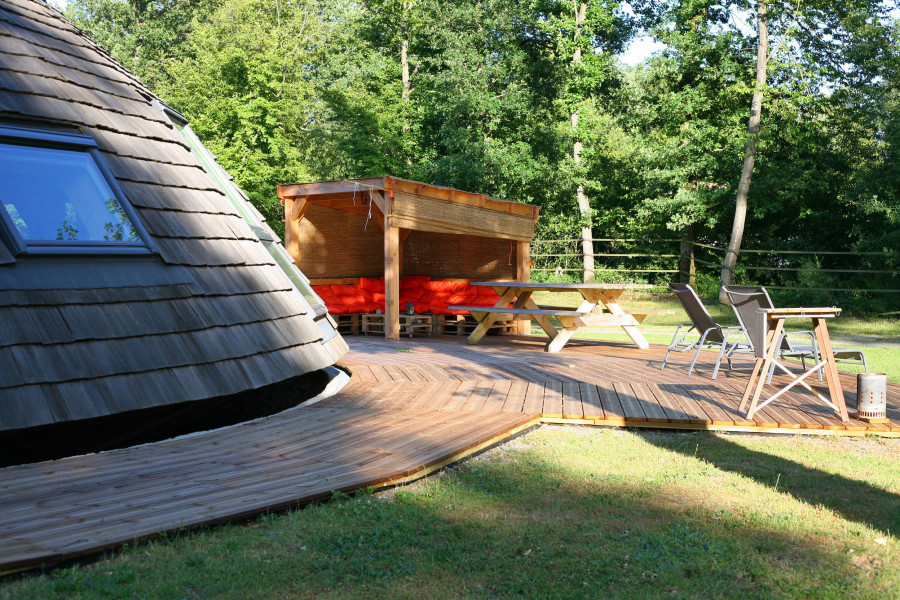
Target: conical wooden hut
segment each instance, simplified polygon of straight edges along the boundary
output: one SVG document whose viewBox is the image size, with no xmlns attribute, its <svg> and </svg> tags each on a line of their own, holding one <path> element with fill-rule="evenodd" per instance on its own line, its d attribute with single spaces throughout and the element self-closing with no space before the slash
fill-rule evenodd
<svg viewBox="0 0 900 600">
<path fill-rule="evenodd" d="M 325 310 L 265 222 L 193 134 L 183 117 L 166 107 L 144 85 L 53 8 L 38 0 L 0 0 L 0 251 L 0 442 L 48 436 L 61 424 L 88 434 L 106 418 L 201 401 L 214 413 L 217 399 L 254 398 L 241 395 L 291 381 L 330 366 L 347 350 Z"/>
</svg>

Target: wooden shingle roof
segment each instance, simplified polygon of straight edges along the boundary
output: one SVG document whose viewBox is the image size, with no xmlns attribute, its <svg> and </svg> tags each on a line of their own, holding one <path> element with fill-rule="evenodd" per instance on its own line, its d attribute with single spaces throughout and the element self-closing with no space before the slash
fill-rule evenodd
<svg viewBox="0 0 900 600">
<path fill-rule="evenodd" d="M 166 404 L 225 396 L 273 384 L 332 364 L 347 349 L 339 335 L 328 340 L 299 292 L 186 145 L 147 88 L 55 10 L 36 0 L 0 0 L 0 120 L 6 124 L 21 122 L 74 128 L 96 141 L 101 156 L 147 233 L 154 255 L 129 261 L 114 257 L 66 256 L 39 257 L 16 255 L 0 241 L 0 431 L 95 417 Z"/>
</svg>

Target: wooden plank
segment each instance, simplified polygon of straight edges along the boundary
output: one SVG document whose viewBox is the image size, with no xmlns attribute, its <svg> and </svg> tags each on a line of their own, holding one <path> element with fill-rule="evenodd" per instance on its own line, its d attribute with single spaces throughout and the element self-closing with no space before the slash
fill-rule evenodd
<svg viewBox="0 0 900 600">
<path fill-rule="evenodd" d="M 683 410 L 679 404 L 669 392 L 661 388 L 659 384 L 647 385 L 647 390 L 653 395 L 658 405 L 664 412 L 668 420 L 674 423 L 682 422 L 687 423 L 691 423 L 691 417 Z"/>
<path fill-rule="evenodd" d="M 427 405 L 423 406 L 423 409 L 432 410 L 442 410 L 447 404 L 453 396 L 460 384 L 456 379 L 452 381 L 445 381 L 441 382 L 441 386 L 437 393 L 431 398 Z"/>
<path fill-rule="evenodd" d="M 542 413 L 544 417 L 555 418 L 563 418 L 562 397 L 562 383 L 554 382 L 546 382 L 545 387 Z"/>
<path fill-rule="evenodd" d="M 647 417 L 643 409 L 642 402 L 634 394 L 630 385 L 626 383 L 614 383 L 613 387 L 618 397 L 623 409 L 626 420 L 641 421 L 646 421 Z"/>
<path fill-rule="evenodd" d="M 478 385 L 474 388 L 461 409 L 465 411 L 480 411 L 487 401 L 494 387 L 495 383 L 493 382 L 486 382 Z"/>
<path fill-rule="evenodd" d="M 516 242 L 516 280 L 526 282 L 531 281 L 531 246 L 530 242 L 522 241 Z M 530 334 L 531 325 L 529 321 L 517 321 L 517 333 L 520 335 L 526 335 Z"/>
<path fill-rule="evenodd" d="M 497 237 L 519 241 L 530 242 L 534 235 L 534 222 L 531 218 L 499 212 L 484 208 L 461 205 L 401 192 L 394 193 L 392 220 L 395 226 L 422 231 L 490 237 Z"/>
<path fill-rule="evenodd" d="M 508 395 L 512 386 L 513 381 L 497 381 L 494 385 L 491 393 L 479 410 L 483 412 L 498 412 L 502 410 L 505 404 Z"/>
<path fill-rule="evenodd" d="M 659 387 L 671 395 L 681 408 L 682 412 L 687 416 L 687 423 L 706 424 L 712 424 L 712 419 L 707 416 L 705 412 L 697 403 L 686 389 L 679 385 L 665 384 Z"/>
<path fill-rule="evenodd" d="M 582 406 L 581 388 L 579 382 L 564 382 L 562 385 L 562 418 L 567 419 L 580 419 L 584 418 L 584 414 Z"/>
<path fill-rule="evenodd" d="M 596 385 L 588 383 L 582 382 L 579 385 L 582 404 L 582 413 L 585 419 L 596 419 L 604 417 L 603 407 L 598 394 Z"/>
<path fill-rule="evenodd" d="M 400 307 L 399 297 L 400 293 L 400 258 L 399 229 L 393 222 L 391 216 L 386 216 L 384 231 L 384 266 L 385 288 L 385 315 L 387 319 L 387 325 L 385 329 L 385 339 L 399 340 L 400 332 L 400 321 L 399 317 Z"/>
<path fill-rule="evenodd" d="M 527 381 L 512 381 L 505 401 L 501 409 L 503 412 L 524 412 L 527 391 L 529 384 Z"/>
<path fill-rule="evenodd" d="M 468 399 L 481 384 L 473 381 L 462 381 L 444 407 L 443 410 L 461 410 L 466 403 Z"/>
<path fill-rule="evenodd" d="M 526 414 L 537 415 L 542 414 L 543 408 L 543 400 L 545 392 L 545 385 L 540 382 L 529 382 L 525 397 L 523 410 Z"/>
<path fill-rule="evenodd" d="M 625 423 L 626 414 L 614 387 L 614 384 L 610 382 L 599 382 L 596 386 L 598 396 L 602 404 L 604 415 L 604 420 Z"/>
<path fill-rule="evenodd" d="M 661 407 L 656 398 L 650 390 L 648 385 L 641 383 L 631 383 L 632 393 L 640 402 L 648 421 L 655 422 L 667 422 L 669 419 L 665 410 Z"/>
<path fill-rule="evenodd" d="M 346 195 L 352 196 L 354 193 L 358 194 L 373 186 L 377 189 L 385 189 L 383 176 L 359 179 L 321 182 L 276 185 L 276 193 L 278 197 L 284 199 L 305 196 L 314 199 L 326 199 Z"/>
<path fill-rule="evenodd" d="M 454 310 L 466 310 L 472 312 L 485 313 L 521 315 L 538 316 L 571 316 L 576 317 L 589 315 L 591 311 L 579 311 L 575 309 L 563 310 L 525 309 L 527 308 L 504 308 L 477 306 L 450 305 Z"/>
<path fill-rule="evenodd" d="M 392 190 L 418 196 L 422 196 L 439 200 L 480 208 L 484 208 L 498 212 L 526 217 L 536 221 L 538 214 L 538 207 L 518 202 L 502 200 L 483 195 L 450 188 L 401 179 L 389 176 L 385 178 L 385 186 Z"/>
</svg>

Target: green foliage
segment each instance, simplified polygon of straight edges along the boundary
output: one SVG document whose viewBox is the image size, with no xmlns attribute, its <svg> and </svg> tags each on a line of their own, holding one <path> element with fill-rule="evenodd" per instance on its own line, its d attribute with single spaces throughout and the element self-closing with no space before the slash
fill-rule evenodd
<svg viewBox="0 0 900 600">
<path fill-rule="evenodd" d="M 314 150 L 304 130 L 310 105 L 316 100 L 315 86 L 308 79 L 308 65 L 314 59 L 316 46 L 321 43 L 326 32 L 317 20 L 317 6 L 311 2 L 274 3 L 263 0 L 225 0 L 213 12 L 195 18 L 187 48 L 188 57 L 167 64 L 167 79 L 159 88 L 161 95 L 188 117 L 194 130 L 270 222 L 278 223 L 282 215 L 273 191 L 276 184 L 311 180 L 308 160 Z"/>
<path fill-rule="evenodd" d="M 392 174 L 540 205 L 539 239 L 580 238 L 574 190 L 583 184 L 591 206 L 590 224 L 596 237 L 660 238 L 693 229 L 694 239 L 723 247 L 729 234 L 744 148 L 755 67 L 754 5 L 746 0 L 727 6 L 707 0 L 649 0 L 630 3 L 632 13 L 613 0 L 587 2 L 584 22 L 576 24 L 580 4 L 555 0 L 495 0 L 475 3 L 456 0 L 273 1 L 251 0 L 69 0 L 66 13 L 168 102 L 190 117 L 193 128 L 277 229 L 282 215 L 273 195 L 276 184 Z M 743 246 L 751 248 L 877 251 L 900 248 L 900 26 L 877 0 L 813 0 L 803 3 L 771 3 L 769 74 Z M 641 27 L 666 47 L 636 67 L 624 67 L 615 59 Z M 747 271 L 746 282 L 795 285 L 799 280 Z M 853 285 L 895 288 L 896 275 L 876 275 Z M 583 145 L 579 164 L 572 158 L 575 140 Z M 409 69 L 406 89 L 403 77 L 403 56 Z M 893 307 L 887 298 L 870 306 Z"/>
</svg>

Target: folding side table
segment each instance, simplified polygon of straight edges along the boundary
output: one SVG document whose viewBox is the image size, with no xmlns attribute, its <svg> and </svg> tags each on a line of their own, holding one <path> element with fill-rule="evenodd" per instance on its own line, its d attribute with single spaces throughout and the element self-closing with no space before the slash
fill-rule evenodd
<svg viewBox="0 0 900 600">
<path fill-rule="evenodd" d="M 849 418 L 828 332 L 826 320 L 840 315 L 842 309 L 835 307 L 828 308 L 779 308 L 759 309 L 766 316 L 761 320 L 761 331 L 747 331 L 753 344 L 756 358 L 755 366 L 742 398 L 739 411 L 744 411 L 749 401 L 749 408 L 746 415 L 749 420 L 756 411 L 770 403 L 795 386 L 800 385 L 812 393 L 840 415 L 842 421 L 847 422 Z M 777 358 L 786 319 L 809 318 L 813 321 L 820 361 L 810 369 L 798 376 L 781 364 Z M 761 394 L 766 377 L 773 365 L 787 373 L 794 379 L 788 385 L 760 403 Z M 830 399 L 810 387 L 805 381 L 808 376 L 822 368 L 829 391 Z"/>
</svg>

